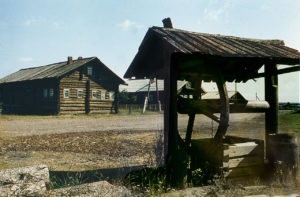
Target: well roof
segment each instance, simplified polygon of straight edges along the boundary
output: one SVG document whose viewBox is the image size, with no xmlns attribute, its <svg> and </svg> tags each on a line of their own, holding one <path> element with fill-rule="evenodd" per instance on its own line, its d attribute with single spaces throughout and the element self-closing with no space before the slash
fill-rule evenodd
<svg viewBox="0 0 300 197">
<path fill-rule="evenodd" d="M 262 65 L 267 62 L 272 62 L 278 64 L 292 65 L 299 64 L 300 55 L 299 51 L 286 46 L 282 40 L 268 40 L 245 38 L 212 34 L 200 33 L 194 32 L 171 28 L 155 27 L 151 27 L 146 34 L 143 41 L 140 46 L 138 52 L 129 67 L 124 76 L 126 78 L 134 77 L 138 78 L 158 76 L 162 73 L 164 69 L 170 65 L 170 58 L 173 53 L 179 53 L 196 55 L 199 57 L 204 56 L 210 58 L 209 63 L 210 63 L 212 59 L 221 58 L 228 58 L 224 61 L 235 59 L 234 60 L 238 59 L 238 63 L 234 62 L 230 66 L 234 65 L 231 71 L 235 71 L 237 66 L 243 67 L 246 65 L 247 69 L 252 69 L 252 72 L 257 72 Z"/>
</svg>

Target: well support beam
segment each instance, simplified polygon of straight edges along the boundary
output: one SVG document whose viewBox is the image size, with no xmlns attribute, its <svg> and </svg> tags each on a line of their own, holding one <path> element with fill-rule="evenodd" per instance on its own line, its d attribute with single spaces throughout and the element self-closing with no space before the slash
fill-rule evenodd
<svg viewBox="0 0 300 197">
<path fill-rule="evenodd" d="M 266 110 L 265 115 L 265 130 L 266 150 L 266 157 L 268 160 L 270 156 L 269 145 L 269 140 L 268 136 L 271 134 L 275 134 L 278 133 L 278 78 L 277 65 L 274 63 L 269 63 L 265 65 L 265 100 L 269 103 L 270 107 Z"/>
<path fill-rule="evenodd" d="M 176 56 L 172 55 L 171 58 L 170 71 L 169 75 L 165 81 L 165 87 L 169 89 L 168 100 L 165 111 L 165 136 L 168 136 L 168 139 L 165 139 L 165 144 L 167 143 L 167 158 L 166 162 L 167 172 L 167 180 L 171 187 L 181 188 L 185 187 L 186 183 L 187 175 L 187 154 L 184 148 L 181 144 L 182 144 L 182 140 L 179 135 L 178 130 L 177 102 L 177 66 L 178 62 Z"/>
</svg>

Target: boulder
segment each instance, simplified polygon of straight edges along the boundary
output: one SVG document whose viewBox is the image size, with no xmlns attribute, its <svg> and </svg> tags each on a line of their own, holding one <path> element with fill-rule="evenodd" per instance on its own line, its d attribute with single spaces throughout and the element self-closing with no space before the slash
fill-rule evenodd
<svg viewBox="0 0 300 197">
<path fill-rule="evenodd" d="M 49 171 L 47 165 L 38 165 L 36 166 L 25 167 L 3 170 L 0 171 L 0 196 L 42 196 L 46 191 L 46 185 L 49 181 Z"/>
</svg>

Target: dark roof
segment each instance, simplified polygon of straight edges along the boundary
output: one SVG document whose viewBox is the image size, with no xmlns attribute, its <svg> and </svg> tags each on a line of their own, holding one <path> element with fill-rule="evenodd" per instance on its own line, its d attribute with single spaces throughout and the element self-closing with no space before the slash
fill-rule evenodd
<svg viewBox="0 0 300 197">
<path fill-rule="evenodd" d="M 139 50 L 124 76 L 126 78 L 135 77 L 137 78 L 159 76 L 159 73 L 162 73 L 164 69 L 170 65 L 170 58 L 172 53 L 192 54 L 210 58 L 210 60 L 218 58 L 237 59 L 240 61 L 233 66 L 244 66 L 246 61 L 250 62 L 248 66 L 255 72 L 267 61 L 272 61 L 273 63 L 291 65 L 299 64 L 300 54 L 297 50 L 285 46 L 283 40 L 265 40 L 244 38 L 229 36 L 218 35 L 194 32 L 171 28 L 153 27 L 148 30 L 140 46 Z M 234 67 L 232 71 L 237 70 Z"/>
<path fill-rule="evenodd" d="M 98 61 L 105 69 L 110 75 L 115 75 L 115 76 L 118 80 L 119 83 L 125 83 L 125 82 L 108 68 L 96 57 L 88 57 L 90 58 L 85 58 L 74 60 L 73 59 L 72 63 L 68 64 L 68 61 L 61 62 L 47 65 L 43 66 L 22 69 L 5 77 L 1 79 L 0 80 L 0 84 L 3 83 L 8 83 L 24 81 L 30 81 L 43 79 L 58 78 L 62 77 L 80 67 L 92 61 Z"/>
</svg>

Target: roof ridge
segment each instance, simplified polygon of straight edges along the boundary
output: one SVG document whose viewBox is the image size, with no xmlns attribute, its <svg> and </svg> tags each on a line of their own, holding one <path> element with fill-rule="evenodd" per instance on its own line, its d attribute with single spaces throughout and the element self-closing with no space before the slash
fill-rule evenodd
<svg viewBox="0 0 300 197">
<path fill-rule="evenodd" d="M 44 65 L 31 67 L 25 68 L 20 69 L 19 71 L 23 70 L 27 70 L 40 68 L 49 66 L 59 64 L 65 63 L 68 61 L 60 61 L 60 62 L 48 64 Z M 75 60 L 76 62 L 79 61 L 89 59 L 93 60 L 94 59 L 98 57 L 95 56 L 91 56 L 93 57 L 88 57 L 80 59 L 76 59 L 72 61 L 74 62 Z"/>
<path fill-rule="evenodd" d="M 167 28 L 155 26 L 154 26 L 151 28 L 158 29 L 162 29 L 166 31 L 175 31 L 179 32 L 188 33 L 199 35 L 207 36 L 224 37 L 233 39 L 244 40 L 250 41 L 263 43 L 277 45 L 285 46 L 285 44 L 283 40 L 277 39 L 261 39 L 251 38 L 235 36 L 226 35 L 218 34 L 205 33 L 192 31 L 188 30 L 179 29 L 175 28 Z"/>
</svg>

